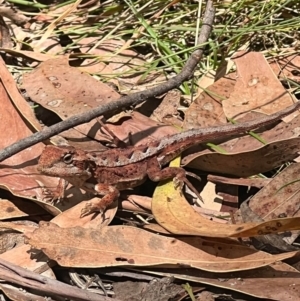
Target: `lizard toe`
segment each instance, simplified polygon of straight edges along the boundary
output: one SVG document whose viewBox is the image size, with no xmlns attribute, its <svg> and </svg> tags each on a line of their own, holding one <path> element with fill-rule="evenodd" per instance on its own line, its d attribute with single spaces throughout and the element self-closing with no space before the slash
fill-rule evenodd
<svg viewBox="0 0 300 301">
<path fill-rule="evenodd" d="M 90 202 L 85 205 L 85 207 L 81 210 L 81 214 L 80 216 L 81 218 L 95 212 L 100 212 L 98 213 L 103 214 L 104 210 L 100 208 L 99 207 L 99 206 Z"/>
</svg>

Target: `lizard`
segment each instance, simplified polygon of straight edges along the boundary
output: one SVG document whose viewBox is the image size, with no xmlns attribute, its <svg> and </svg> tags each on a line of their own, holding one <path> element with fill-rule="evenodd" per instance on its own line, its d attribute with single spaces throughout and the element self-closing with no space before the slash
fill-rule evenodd
<svg viewBox="0 0 300 301">
<path fill-rule="evenodd" d="M 99 212 L 103 213 L 110 204 L 119 197 L 120 191 L 135 187 L 143 183 L 148 177 L 155 182 L 172 178 L 176 186 L 185 184 L 198 195 L 198 193 L 185 176 L 190 174 L 181 167 L 163 167 L 187 149 L 193 146 L 218 139 L 247 132 L 268 125 L 272 124 L 300 108 L 300 101 L 293 105 L 279 112 L 258 119 L 236 124 L 228 124 L 203 128 L 199 128 L 193 129 L 167 136 L 163 139 L 155 140 L 144 145 L 134 146 L 129 146 L 125 148 L 121 148 L 109 149 L 102 152 L 86 151 L 70 146 L 61 146 L 47 145 L 43 151 L 39 159 L 37 168 L 39 172 L 48 176 L 59 177 L 72 184 L 96 195 L 104 196 L 97 203 L 88 202 L 82 210 L 81 215 L 82 216 L 95 212 Z M 59 183 L 60 188 L 58 189 L 59 199 L 63 196 L 64 187 Z"/>
</svg>

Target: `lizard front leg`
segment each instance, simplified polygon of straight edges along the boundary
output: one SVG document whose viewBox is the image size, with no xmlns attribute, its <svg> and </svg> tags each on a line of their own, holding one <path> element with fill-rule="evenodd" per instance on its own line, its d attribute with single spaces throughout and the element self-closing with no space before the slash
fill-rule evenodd
<svg viewBox="0 0 300 301">
<path fill-rule="evenodd" d="M 113 186 L 106 184 L 97 184 L 93 186 L 93 189 L 86 187 L 83 188 L 87 191 L 91 191 L 95 194 L 103 195 L 103 197 L 96 203 L 92 202 L 88 202 L 81 212 L 81 217 L 82 217 L 91 213 L 96 212 L 104 213 L 105 209 L 111 205 L 119 196 L 119 190 L 117 189 Z"/>
<path fill-rule="evenodd" d="M 43 188 L 43 201 L 52 205 L 62 202 L 62 200 L 64 200 L 65 195 L 65 191 L 69 182 L 62 178 L 60 178 L 57 187 L 53 190 L 47 189 L 49 188 Z"/>
<path fill-rule="evenodd" d="M 191 173 L 187 173 L 183 168 L 179 167 L 166 167 L 162 169 L 161 168 L 159 163 L 156 158 L 152 158 L 148 161 L 147 170 L 147 174 L 150 179 L 155 182 L 173 178 L 174 184 L 175 184 L 175 188 L 180 187 L 181 189 L 184 182 L 190 189 L 190 190 L 194 192 L 199 199 L 199 200 L 203 200 L 202 199 L 199 193 L 191 183 L 186 177 L 187 174 L 196 178 L 200 181 L 202 180 L 197 176 Z"/>
</svg>

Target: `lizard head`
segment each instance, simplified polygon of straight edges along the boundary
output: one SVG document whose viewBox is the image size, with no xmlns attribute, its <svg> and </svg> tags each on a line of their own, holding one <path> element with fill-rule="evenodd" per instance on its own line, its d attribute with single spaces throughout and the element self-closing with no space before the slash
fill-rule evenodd
<svg viewBox="0 0 300 301">
<path fill-rule="evenodd" d="M 60 177 L 66 180 L 71 183 L 75 181 L 84 183 L 88 179 L 91 177 L 90 164 L 85 151 L 76 149 L 76 148 L 69 146 L 54 146 L 50 145 L 45 147 L 39 159 L 37 168 L 40 173 L 50 176 Z"/>
</svg>

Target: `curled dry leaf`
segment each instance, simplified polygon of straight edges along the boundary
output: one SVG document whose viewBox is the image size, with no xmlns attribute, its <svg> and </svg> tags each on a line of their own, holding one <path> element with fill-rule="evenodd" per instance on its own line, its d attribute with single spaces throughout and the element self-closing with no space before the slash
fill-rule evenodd
<svg viewBox="0 0 300 301">
<path fill-rule="evenodd" d="M 178 239 L 171 238 L 153 234 L 135 227 L 117 226 L 104 227 L 100 230 L 83 229 L 79 227 L 71 228 L 61 228 L 54 224 L 50 223 L 41 223 L 39 229 L 27 234 L 28 242 L 32 247 L 42 250 L 47 256 L 56 261 L 62 266 L 75 267 L 98 267 L 117 266 L 166 265 L 190 267 L 208 271 L 225 272 L 251 269 L 263 266 L 294 256 L 298 252 L 293 252 L 277 255 L 272 255 L 251 249 L 241 245 L 235 245 L 202 240 L 200 237 L 195 237 L 187 243 Z"/>
<path fill-rule="evenodd" d="M 178 189 L 174 189 L 174 183 L 171 181 L 159 183 L 154 193 L 152 204 L 152 211 L 158 223 L 172 233 L 184 235 L 197 235 L 209 237 L 247 237 L 287 231 L 292 230 L 300 230 L 300 217 L 290 218 L 281 218 L 259 223 L 248 223 L 229 225 L 219 224 L 211 221 L 195 212 L 186 201 Z"/>
</svg>

